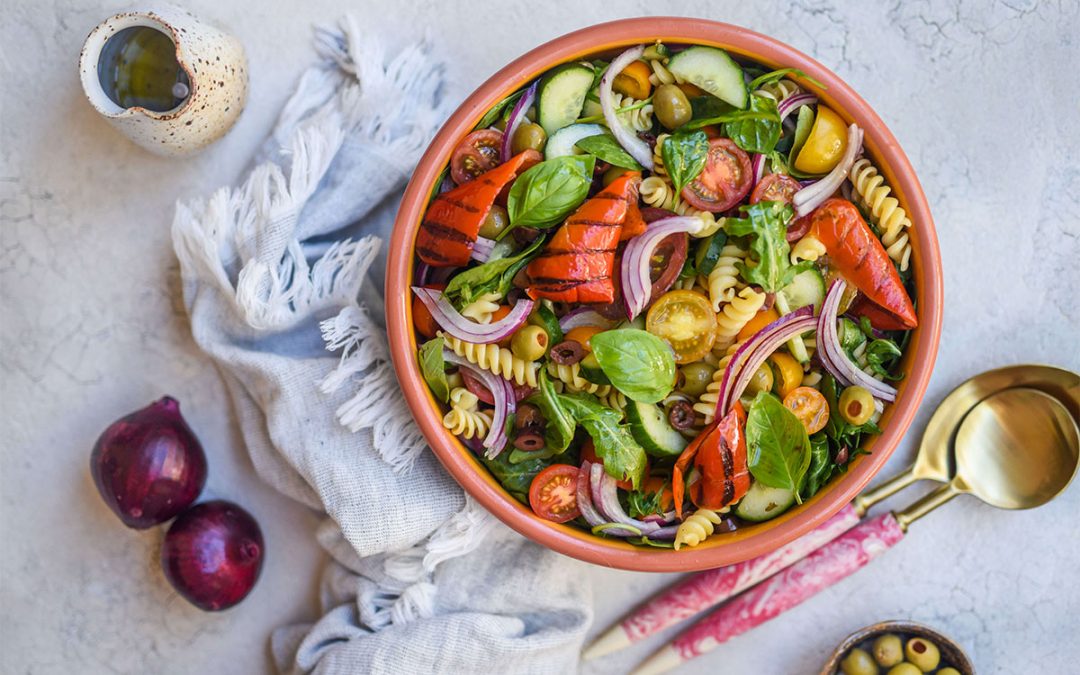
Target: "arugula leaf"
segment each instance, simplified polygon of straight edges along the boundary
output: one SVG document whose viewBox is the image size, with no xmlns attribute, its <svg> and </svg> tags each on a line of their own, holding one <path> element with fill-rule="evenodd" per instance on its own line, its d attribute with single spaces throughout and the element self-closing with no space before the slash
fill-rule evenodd
<svg viewBox="0 0 1080 675">
<path fill-rule="evenodd" d="M 508 199 L 508 209 L 510 225 L 499 234 L 500 239 L 516 227 L 546 228 L 561 221 L 568 215 L 587 197 L 592 181 L 595 158 L 591 155 L 569 155 L 540 162 L 523 173 L 513 182 Z"/>
<path fill-rule="evenodd" d="M 642 166 L 622 148 L 612 135 L 604 133 L 583 138 L 576 143 L 576 147 L 586 152 L 611 165 L 637 171 L 643 170 Z"/>
<path fill-rule="evenodd" d="M 759 392 L 753 403 L 747 416 L 746 431 L 749 469 L 754 478 L 767 486 L 789 490 L 795 493 L 796 501 L 801 503 L 799 488 L 811 462 L 811 445 L 805 428 L 796 416 L 773 394 L 766 392 Z"/>
<path fill-rule="evenodd" d="M 800 489 L 800 496 L 804 499 L 808 499 L 818 492 L 828 481 L 832 477 L 834 465 L 830 455 L 828 439 L 825 434 L 820 432 L 810 437 L 811 457 L 809 468 L 803 479 Z"/>
<path fill-rule="evenodd" d="M 748 86 L 749 91 L 756 90 L 767 84 L 781 80 L 790 75 L 795 75 L 821 88 L 826 88 L 824 84 L 815 79 L 799 69 L 788 67 L 768 72 L 752 80 Z"/>
<path fill-rule="evenodd" d="M 510 457 L 511 453 L 503 452 L 494 459 L 489 459 L 483 454 L 478 455 L 480 460 L 510 494 L 524 504 L 528 504 L 528 494 L 531 483 L 535 476 L 553 463 L 551 460 L 535 458 L 516 463 L 512 462 Z"/>
<path fill-rule="evenodd" d="M 896 343 L 888 339 L 876 339 L 868 344 L 864 354 L 868 365 L 876 376 L 888 380 L 895 381 L 903 379 L 903 374 L 891 375 L 890 370 L 902 353 Z"/>
<path fill-rule="evenodd" d="M 737 146 L 747 152 L 765 154 L 772 152 L 776 146 L 781 134 L 781 124 L 776 101 L 769 97 L 751 94 L 750 99 L 749 111 L 753 113 L 761 113 L 763 117 L 751 117 L 727 122 L 724 127 L 725 133 Z"/>
<path fill-rule="evenodd" d="M 444 338 L 436 337 L 426 342 L 419 350 L 419 358 L 422 375 L 437 399 L 444 403 L 448 402 L 449 394 L 449 386 L 445 371 L 445 361 L 443 353 Z"/>
<path fill-rule="evenodd" d="M 558 395 L 545 370 L 541 369 L 537 393 L 530 397 L 529 402 L 537 406 L 543 415 L 546 422 L 545 431 L 545 448 L 555 454 L 559 454 L 565 451 L 573 439 L 576 426 L 576 420 L 563 406 Z"/>
<path fill-rule="evenodd" d="M 675 381 L 675 365 L 673 352 L 669 346 L 659 338 L 643 330 L 629 328 L 605 331 L 594 335 L 590 340 L 592 351 L 604 373 L 615 387 L 632 400 L 643 403 L 657 403 L 671 392 Z"/>
<path fill-rule="evenodd" d="M 839 407 L 839 391 L 837 382 L 831 375 L 825 374 L 820 385 L 820 390 L 829 405 L 830 415 L 824 431 L 828 438 L 832 440 L 838 450 L 847 447 L 851 456 L 858 451 L 863 434 L 881 434 L 881 429 L 871 421 L 859 426 L 848 424 L 842 417 Z"/>
<path fill-rule="evenodd" d="M 453 277 L 443 292 L 443 296 L 458 310 L 462 309 L 482 294 L 494 292 L 503 297 L 508 293 L 514 277 L 539 251 L 544 241 L 544 237 L 537 237 L 530 245 L 515 255 L 487 262 L 465 270 Z"/>
<path fill-rule="evenodd" d="M 752 108 L 742 110 L 711 96 L 704 96 L 691 99 L 692 120 L 680 128 L 684 130 L 694 130 L 710 125 L 732 123 L 746 120 L 771 119 L 775 114 L 760 109 L 756 110 Z"/>
<path fill-rule="evenodd" d="M 583 393 L 559 395 L 560 401 L 592 438 L 597 456 L 603 460 L 605 471 L 611 476 L 621 480 L 629 479 L 636 490 L 643 478 L 647 460 L 645 452 L 634 439 L 627 426 L 621 424 L 622 414 L 601 404 L 594 395 Z"/>
<path fill-rule="evenodd" d="M 513 104 L 524 94 L 524 90 L 522 90 L 510 95 L 505 98 L 490 109 L 485 114 L 477 124 L 475 129 L 484 129 L 493 125 L 498 119 L 505 109 L 512 109 Z"/>
<path fill-rule="evenodd" d="M 790 246 L 786 240 L 786 226 L 794 214 L 792 207 L 781 202 L 760 202 L 742 209 L 747 218 L 727 218 L 725 225 L 728 234 L 735 236 L 751 235 L 750 250 L 754 260 L 754 265 L 738 264 L 742 276 L 750 283 L 759 285 L 767 292 L 776 292 L 791 282 L 795 275 L 812 266 L 812 262 L 808 261 L 792 266 L 789 258 Z"/>
<path fill-rule="evenodd" d="M 706 165 L 709 148 L 708 138 L 704 132 L 699 131 L 687 132 L 679 131 L 666 138 L 662 145 L 661 152 L 665 168 L 672 181 L 675 195 L 681 193 L 682 189 L 699 175 Z"/>
</svg>

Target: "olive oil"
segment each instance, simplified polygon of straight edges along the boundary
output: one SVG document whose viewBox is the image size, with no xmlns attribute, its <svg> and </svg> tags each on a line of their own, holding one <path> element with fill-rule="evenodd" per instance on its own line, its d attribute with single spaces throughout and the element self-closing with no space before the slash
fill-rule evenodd
<svg viewBox="0 0 1080 675">
<path fill-rule="evenodd" d="M 164 112 L 177 108 L 190 95 L 190 85 L 187 74 L 177 61 L 175 44 L 167 34 L 148 26 L 136 26 L 120 30 L 106 42 L 101 51 L 98 63 L 98 76 L 104 92 L 115 103 L 123 108 L 141 107 L 154 112 Z"/>
</svg>

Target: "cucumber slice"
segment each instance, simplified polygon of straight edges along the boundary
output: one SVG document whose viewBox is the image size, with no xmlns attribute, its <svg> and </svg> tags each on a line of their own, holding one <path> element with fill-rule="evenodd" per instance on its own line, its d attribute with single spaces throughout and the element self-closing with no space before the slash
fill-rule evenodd
<svg viewBox="0 0 1080 675">
<path fill-rule="evenodd" d="M 562 128 L 573 123 L 580 115 L 586 96 L 593 84 L 594 72 L 592 68 L 580 63 L 572 63 L 558 67 L 543 77 L 539 84 L 537 101 L 539 122 L 549 137 Z"/>
<path fill-rule="evenodd" d="M 811 268 L 796 275 L 790 283 L 778 291 L 777 296 L 782 295 L 787 306 L 785 313 L 797 310 L 810 304 L 819 309 L 825 297 L 826 291 L 824 276 L 817 269 Z"/>
<path fill-rule="evenodd" d="M 595 384 L 604 385 L 610 385 L 611 383 L 609 379 L 601 368 L 595 356 L 591 352 L 584 357 L 580 363 L 580 372 L 583 378 Z"/>
<path fill-rule="evenodd" d="M 626 416 L 629 423 L 631 434 L 648 454 L 659 457 L 674 457 L 679 455 L 689 442 L 670 425 L 662 409 L 658 405 L 629 401 L 626 407 Z"/>
<path fill-rule="evenodd" d="M 736 506 L 735 513 L 742 520 L 753 522 L 762 522 L 773 518 L 785 512 L 795 503 L 795 493 L 785 489 L 768 487 L 756 479 Z"/>
<path fill-rule="evenodd" d="M 706 276 L 711 273 L 719 259 L 722 250 L 726 243 L 727 239 L 726 233 L 722 230 L 718 231 L 706 238 L 701 240 L 697 245 L 695 253 L 695 266 L 698 273 Z"/>
<path fill-rule="evenodd" d="M 799 107 L 797 115 L 797 123 L 793 142 L 790 153 L 788 157 L 788 162 L 789 167 L 794 164 L 794 160 L 809 136 L 816 115 L 814 109 L 807 105 Z"/>
<path fill-rule="evenodd" d="M 668 69 L 677 77 L 697 86 L 716 97 L 740 109 L 747 109 L 749 98 L 742 68 L 724 51 L 717 48 L 701 46 L 692 46 L 670 58 Z"/>
<path fill-rule="evenodd" d="M 552 159 L 556 157 L 585 153 L 581 150 L 575 147 L 577 142 L 586 137 L 605 134 L 604 128 L 596 124 L 571 124 L 560 129 L 548 138 L 545 148 L 545 159 Z"/>
<path fill-rule="evenodd" d="M 646 313 L 641 313 L 632 320 L 624 320 L 618 324 L 617 329 L 624 329 L 629 328 L 633 329 L 646 330 Z"/>
</svg>

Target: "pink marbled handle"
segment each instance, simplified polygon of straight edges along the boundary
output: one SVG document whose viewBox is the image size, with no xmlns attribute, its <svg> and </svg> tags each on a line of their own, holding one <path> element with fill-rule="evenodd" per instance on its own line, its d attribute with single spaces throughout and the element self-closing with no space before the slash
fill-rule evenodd
<svg viewBox="0 0 1080 675">
<path fill-rule="evenodd" d="M 674 586 L 653 599 L 622 621 L 621 625 L 630 642 L 640 641 L 679 622 L 696 615 L 728 599 L 791 565 L 853 527 L 860 521 L 853 506 L 849 504 L 820 526 L 785 546 L 771 553 L 739 563 L 700 573 Z"/>
<path fill-rule="evenodd" d="M 773 618 L 853 573 L 902 539 L 904 534 L 892 513 L 888 513 L 865 521 L 771 578 L 746 591 L 681 634 L 670 647 L 685 661 L 710 651 L 720 644 Z"/>
</svg>

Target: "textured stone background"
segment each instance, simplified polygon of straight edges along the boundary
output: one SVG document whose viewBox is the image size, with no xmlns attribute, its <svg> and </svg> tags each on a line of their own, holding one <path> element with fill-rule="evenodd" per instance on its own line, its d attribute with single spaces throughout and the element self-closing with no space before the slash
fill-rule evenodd
<svg viewBox="0 0 1080 675">
<path fill-rule="evenodd" d="M 319 555 L 310 536 L 316 517 L 259 484 L 243 452 L 219 378 L 188 337 L 168 235 L 173 202 L 236 180 L 311 55 L 308 25 L 353 10 L 376 31 L 406 39 L 425 29 L 451 61 L 452 95 L 459 99 L 511 58 L 566 31 L 620 16 L 677 13 L 734 22 L 783 39 L 834 69 L 874 105 L 910 154 L 935 213 L 945 267 L 945 326 L 937 368 L 916 428 L 953 385 L 982 369 L 1029 360 L 1080 369 L 1080 95 L 1075 87 L 1080 9 L 1076 0 L 859 3 L 805 2 L 498 2 L 473 11 L 451 2 L 394 3 L 393 17 L 375 0 L 235 3 L 188 0 L 190 10 L 237 33 L 249 51 L 251 100 L 233 133 L 201 155 L 182 162 L 151 157 L 122 139 L 82 101 L 75 66 L 81 40 L 121 3 L 3 0 L 0 34 L 0 353 L 4 426 L 0 513 L 0 670 L 6 673 L 149 672 L 255 673 L 269 670 L 267 634 L 277 624 L 313 617 Z M 965 644 L 982 672 L 1075 672 L 1080 650 L 1075 634 L 1080 561 L 1080 491 L 1075 486 L 1058 501 L 1035 512 L 1001 513 L 964 497 L 915 527 L 906 542 L 857 576 L 686 668 L 684 672 L 809 673 L 846 633 L 878 619 L 907 617 L 936 625 Z M 165 393 L 177 396 L 210 455 L 209 495 L 235 498 L 259 516 L 270 547 L 263 578 L 246 603 L 222 615 L 202 614 L 170 591 L 156 564 L 161 532 L 128 532 L 102 506 L 86 471 L 92 441 L 108 421 Z M 607 571 L 574 562 L 567 570 L 594 579 L 597 630 L 671 577 Z M 624 672 L 657 642 L 588 668 L 589 673 Z M 917 437 L 914 433 L 892 459 L 887 474 L 910 462 Z"/>
</svg>

